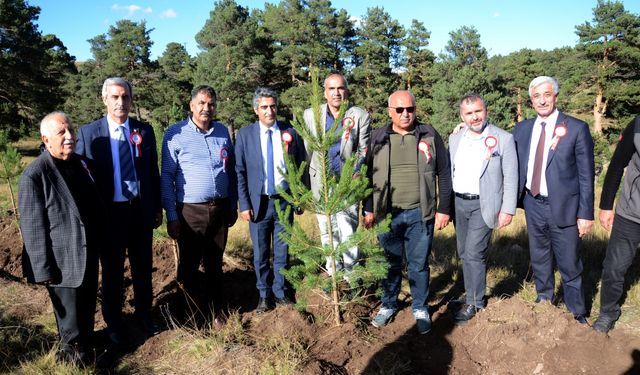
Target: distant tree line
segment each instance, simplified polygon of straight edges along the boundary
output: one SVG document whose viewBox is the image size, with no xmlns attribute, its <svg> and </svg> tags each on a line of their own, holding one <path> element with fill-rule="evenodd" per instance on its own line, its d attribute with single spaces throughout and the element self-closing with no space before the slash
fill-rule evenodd
<svg viewBox="0 0 640 375">
<path fill-rule="evenodd" d="M 518 121 L 535 114 L 528 104 L 528 82 L 537 75 L 555 76 L 561 84 L 560 108 L 589 122 L 603 157 L 619 131 L 640 109 L 640 16 L 626 10 L 621 2 L 598 0 L 591 20 L 576 26 L 578 45 L 549 51 L 524 49 L 505 55 L 490 56 L 480 42 L 480 33 L 471 25 L 452 30 L 444 52 L 437 56 L 428 49 L 430 33 L 422 22 L 414 20 L 407 29 L 380 7 L 371 7 L 357 22 L 343 9 L 335 9 L 329 0 L 283 0 L 277 4 L 265 4 L 264 9 L 250 9 L 240 6 L 233 0 L 216 1 L 209 18 L 195 37 L 201 52 L 192 57 L 179 43 L 169 43 L 157 61 L 150 58 L 150 49 L 153 43 L 145 21 L 119 20 L 104 33 L 89 39 L 93 59 L 80 63 L 68 54 L 63 43 L 54 35 L 42 35 L 36 25 L 40 9 L 21 0 L 1 0 L 0 8 L 0 130 L 7 129 L 14 138 L 37 128 L 38 120 L 49 111 L 59 109 L 66 111 L 78 125 L 102 116 L 103 110 L 100 94 L 101 83 L 107 76 L 122 76 L 134 84 L 135 115 L 161 129 L 185 117 L 190 90 L 196 84 L 209 84 L 218 91 L 218 118 L 233 130 L 255 121 L 250 99 L 256 86 L 271 86 L 281 94 L 281 117 L 289 117 L 309 105 L 311 68 L 318 68 L 323 74 L 334 69 L 343 72 L 348 78 L 353 100 L 371 113 L 375 127 L 387 123 L 386 107 L 388 94 L 397 89 L 409 89 L 416 95 L 419 119 L 446 135 L 459 120 L 457 102 L 465 93 L 478 92 L 487 100 L 492 122 L 508 130 Z"/>
</svg>

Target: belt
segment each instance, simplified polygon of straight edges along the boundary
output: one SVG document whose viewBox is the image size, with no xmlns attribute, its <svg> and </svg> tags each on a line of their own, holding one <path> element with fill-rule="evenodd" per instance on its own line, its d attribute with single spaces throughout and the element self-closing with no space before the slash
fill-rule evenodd
<svg viewBox="0 0 640 375">
<path fill-rule="evenodd" d="M 480 198 L 480 196 L 476 194 L 471 194 L 467 193 L 461 194 L 463 193 L 455 193 L 455 196 L 464 200 L 476 200 Z"/>
<path fill-rule="evenodd" d="M 219 206 L 227 203 L 228 199 L 226 198 L 216 198 L 205 202 L 191 203 L 182 203 L 185 204 L 201 205 L 212 206 Z"/>
<path fill-rule="evenodd" d="M 275 194 L 271 195 L 261 195 L 261 197 L 262 197 L 269 200 L 280 199 L 282 198 L 280 194 Z"/>
<path fill-rule="evenodd" d="M 548 196 L 544 196 L 539 194 L 535 196 L 533 195 L 529 189 L 525 189 L 527 194 L 529 195 L 536 200 L 543 202 L 548 202 Z"/>
<path fill-rule="evenodd" d="M 127 201 L 116 201 L 112 202 L 113 205 L 122 206 L 132 206 L 136 204 L 140 203 L 140 197 L 136 197 L 132 199 Z"/>
</svg>

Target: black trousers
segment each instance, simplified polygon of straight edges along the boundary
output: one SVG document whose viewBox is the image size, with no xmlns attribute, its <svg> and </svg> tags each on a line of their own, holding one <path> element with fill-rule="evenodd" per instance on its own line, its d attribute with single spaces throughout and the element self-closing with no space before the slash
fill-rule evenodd
<svg viewBox="0 0 640 375">
<path fill-rule="evenodd" d="M 601 292 L 601 301 L 600 314 L 615 317 L 619 315 L 621 311 L 619 303 L 624 291 L 624 284 L 626 272 L 631 265 L 636 255 L 638 244 L 640 244 L 640 224 L 615 214 L 611 235 L 609 240 L 603 265 Z"/>
<path fill-rule="evenodd" d="M 47 288 L 53 307 L 63 351 L 68 352 L 75 350 L 88 353 L 91 349 L 91 340 L 94 327 L 98 278 L 98 262 L 96 256 L 89 256 L 83 282 L 79 287 L 75 288 L 48 286 Z"/>
<path fill-rule="evenodd" d="M 139 224 L 143 222 L 140 202 L 135 200 L 133 204 L 125 203 L 112 203 L 111 208 L 109 239 L 109 245 L 100 253 L 100 260 L 102 268 L 102 308 L 103 316 L 109 329 L 114 332 L 120 332 L 122 328 L 122 308 L 124 296 L 124 269 L 125 257 L 128 256 L 131 269 L 134 296 L 135 314 L 137 318 L 146 319 L 151 318 L 152 294 L 152 237 L 153 229 L 144 227 Z"/>
<path fill-rule="evenodd" d="M 223 308 L 223 274 L 222 267 L 224 250 L 227 242 L 229 209 L 227 199 L 219 199 L 214 201 L 202 203 L 186 203 L 178 204 L 177 208 L 180 222 L 180 234 L 178 242 L 180 247 L 178 273 L 178 281 L 182 283 L 186 294 L 187 303 L 194 301 L 195 296 L 202 293 L 205 299 L 204 303 L 212 310 L 218 311 Z M 200 285 L 198 281 L 198 271 L 202 261 L 205 273 L 205 285 Z"/>
</svg>

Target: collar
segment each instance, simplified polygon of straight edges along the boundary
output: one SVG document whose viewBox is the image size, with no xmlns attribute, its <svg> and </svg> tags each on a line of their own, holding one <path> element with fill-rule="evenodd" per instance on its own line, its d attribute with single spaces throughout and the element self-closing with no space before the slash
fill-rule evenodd
<svg viewBox="0 0 640 375">
<path fill-rule="evenodd" d="M 209 128 L 207 131 L 203 132 L 193 121 L 191 116 L 189 116 L 188 119 L 188 126 L 192 128 L 195 132 L 202 134 L 207 134 L 211 133 L 214 128 L 215 124 L 214 120 L 209 123 Z"/>
<path fill-rule="evenodd" d="M 268 127 L 260 122 L 259 120 L 258 122 L 259 126 L 262 133 L 266 133 L 267 131 L 267 130 L 271 129 L 275 132 L 280 130 L 278 124 L 278 122 L 277 119 L 271 127 Z"/>
<path fill-rule="evenodd" d="M 108 115 L 106 116 L 110 132 L 114 133 L 113 132 L 120 126 L 122 125 L 126 128 L 124 129 L 130 130 L 129 125 L 129 119 L 128 116 L 123 125 L 118 123 Z"/>
</svg>

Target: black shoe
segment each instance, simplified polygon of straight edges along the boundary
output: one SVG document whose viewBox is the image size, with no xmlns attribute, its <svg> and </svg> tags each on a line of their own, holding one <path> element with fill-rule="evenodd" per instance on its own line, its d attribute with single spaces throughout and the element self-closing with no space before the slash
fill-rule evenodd
<svg viewBox="0 0 640 375">
<path fill-rule="evenodd" d="M 454 320 L 456 324 L 460 325 L 465 324 L 476 315 L 477 312 L 481 310 L 481 309 L 475 306 L 465 304 L 454 316 Z"/>
<path fill-rule="evenodd" d="M 578 323 L 582 324 L 586 324 L 588 323 L 584 315 L 575 315 L 574 318 Z"/>
<path fill-rule="evenodd" d="M 290 306 L 294 304 L 287 296 L 285 296 L 281 298 L 276 298 L 276 306 Z"/>
<path fill-rule="evenodd" d="M 151 319 L 149 318 L 145 318 L 147 319 L 140 319 L 140 324 L 143 331 L 150 337 L 154 336 L 160 333 L 161 332 L 161 328 Z"/>
<path fill-rule="evenodd" d="M 615 313 L 617 314 L 609 315 L 601 314 L 591 327 L 598 332 L 603 333 L 607 333 L 614 328 L 616 322 L 620 315 L 620 312 Z"/>
<path fill-rule="evenodd" d="M 270 308 L 267 298 L 264 298 L 260 297 L 258 304 L 255 311 L 256 311 L 257 314 L 260 314 L 265 312 L 269 310 Z"/>
</svg>

